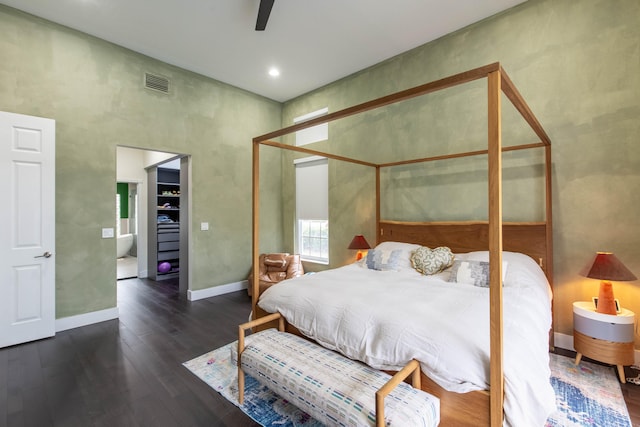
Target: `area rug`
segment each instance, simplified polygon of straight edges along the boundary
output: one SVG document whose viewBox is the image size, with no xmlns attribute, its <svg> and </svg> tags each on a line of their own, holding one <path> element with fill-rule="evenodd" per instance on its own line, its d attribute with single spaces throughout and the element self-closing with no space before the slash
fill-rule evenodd
<svg viewBox="0 0 640 427">
<path fill-rule="evenodd" d="M 571 358 L 550 354 L 551 382 L 556 394 L 557 410 L 548 420 L 544 427 L 631 427 L 629 416 L 614 369 L 582 361 L 577 367 Z M 231 359 L 231 347 L 238 344 L 234 342 L 184 363 L 185 367 L 232 403 L 237 406 L 251 418 L 262 426 L 295 427 L 319 427 L 323 425 L 272 392 L 249 375 L 245 375 L 245 401 L 243 405 L 238 405 L 237 368 Z"/>
<path fill-rule="evenodd" d="M 548 419 L 545 427 L 632 427 L 628 412 L 614 368 L 582 361 L 577 367 L 574 363 L 574 359 L 550 353 L 551 382 L 556 395 L 557 412 Z"/>
<path fill-rule="evenodd" d="M 237 341 L 182 364 L 202 380 L 232 403 L 238 407 L 251 418 L 262 426 L 295 427 L 299 426 L 310 427 L 322 427 L 320 423 L 271 391 L 249 375 L 245 375 L 245 398 L 243 406 L 238 404 L 237 366 L 231 359 L 231 346 L 237 347 Z"/>
</svg>

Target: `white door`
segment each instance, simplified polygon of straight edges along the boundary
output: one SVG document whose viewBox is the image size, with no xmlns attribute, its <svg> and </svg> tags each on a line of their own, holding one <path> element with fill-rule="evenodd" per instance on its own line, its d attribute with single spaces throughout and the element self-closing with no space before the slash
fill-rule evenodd
<svg viewBox="0 0 640 427">
<path fill-rule="evenodd" d="M 0 112 L 0 181 L 3 187 L 2 207 L 0 211 L 0 348 L 55 335 L 55 120 Z"/>
</svg>

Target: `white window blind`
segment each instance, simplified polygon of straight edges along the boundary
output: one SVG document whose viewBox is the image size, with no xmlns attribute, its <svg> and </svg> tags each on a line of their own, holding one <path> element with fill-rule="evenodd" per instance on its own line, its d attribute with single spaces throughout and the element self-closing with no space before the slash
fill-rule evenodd
<svg viewBox="0 0 640 427">
<path fill-rule="evenodd" d="M 328 220 L 328 162 L 326 158 L 318 157 L 314 157 L 310 158 L 300 159 L 295 162 L 296 174 L 296 210 L 298 219 L 315 220 Z"/>
</svg>

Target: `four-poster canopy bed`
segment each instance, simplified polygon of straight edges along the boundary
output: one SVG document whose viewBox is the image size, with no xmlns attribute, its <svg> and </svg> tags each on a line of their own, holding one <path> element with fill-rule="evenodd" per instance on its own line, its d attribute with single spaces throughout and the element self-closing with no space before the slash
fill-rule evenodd
<svg viewBox="0 0 640 427">
<path fill-rule="evenodd" d="M 551 158 L 550 139 L 520 94 L 499 63 L 494 63 L 357 105 L 302 123 L 291 126 L 254 138 L 253 143 L 253 268 L 258 265 L 259 251 L 260 190 L 259 185 L 260 146 L 264 145 L 371 167 L 375 169 L 376 189 L 376 245 L 385 242 L 404 242 L 432 247 L 447 246 L 455 253 L 463 253 L 488 250 L 489 272 L 489 309 L 490 355 L 488 380 L 489 390 L 460 393 L 448 391 L 427 377 L 423 377 L 422 389 L 441 398 L 442 425 L 502 425 L 505 389 L 503 339 L 503 251 L 519 252 L 530 256 L 543 269 L 550 284 L 553 276 L 551 187 Z M 488 81 L 488 149 L 379 164 L 272 141 L 274 139 L 313 126 L 343 118 L 483 78 Z M 403 222 L 382 219 L 380 205 L 380 170 L 387 167 L 486 154 L 488 158 L 488 221 L 418 222 Z M 502 151 L 543 148 L 545 163 L 545 220 L 538 222 L 502 222 Z M 505 95 L 541 141 L 533 143 L 507 147 L 502 147 L 501 120 L 501 94 Z M 268 313 L 259 306 L 258 281 L 253 279 L 252 305 L 254 319 Z M 296 331 L 295 326 L 290 326 L 291 331 Z"/>
</svg>

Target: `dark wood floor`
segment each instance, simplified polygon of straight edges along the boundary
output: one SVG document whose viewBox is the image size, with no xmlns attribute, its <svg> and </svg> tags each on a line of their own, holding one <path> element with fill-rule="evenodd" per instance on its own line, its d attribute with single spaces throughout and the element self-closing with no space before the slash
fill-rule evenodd
<svg viewBox="0 0 640 427">
<path fill-rule="evenodd" d="M 250 312 L 250 299 L 244 291 L 193 302 L 178 298 L 176 285 L 170 281 L 154 282 L 149 280 L 131 279 L 118 282 L 118 303 L 120 319 L 101 323 L 58 333 L 55 338 L 29 343 L 0 350 L 0 426 L 71 427 L 107 426 L 112 427 L 139 426 L 259 426 L 233 405 L 183 367 L 182 363 L 237 339 L 237 325 L 247 320 Z M 625 384 L 622 388 L 634 426 L 640 426 L 640 386 Z M 558 349 L 561 354 L 573 356 L 571 352 Z M 628 376 L 636 376 L 638 371 L 628 371 Z"/>
<path fill-rule="evenodd" d="M 237 325 L 246 321 L 250 312 L 250 300 L 245 291 L 192 302 L 178 298 L 176 283 L 132 279 L 118 282 L 118 304 L 120 319 L 57 333 L 56 337 L 0 350 L 0 426 L 66 427 L 110 426 L 259 426 L 180 364 L 237 339 Z"/>
<path fill-rule="evenodd" d="M 633 426 L 638 427 L 640 426 L 640 385 L 629 383 L 621 384 L 622 391 L 624 396 Z M 630 378 L 634 378 L 638 376 L 639 372 L 625 367 L 626 376 Z"/>
</svg>

